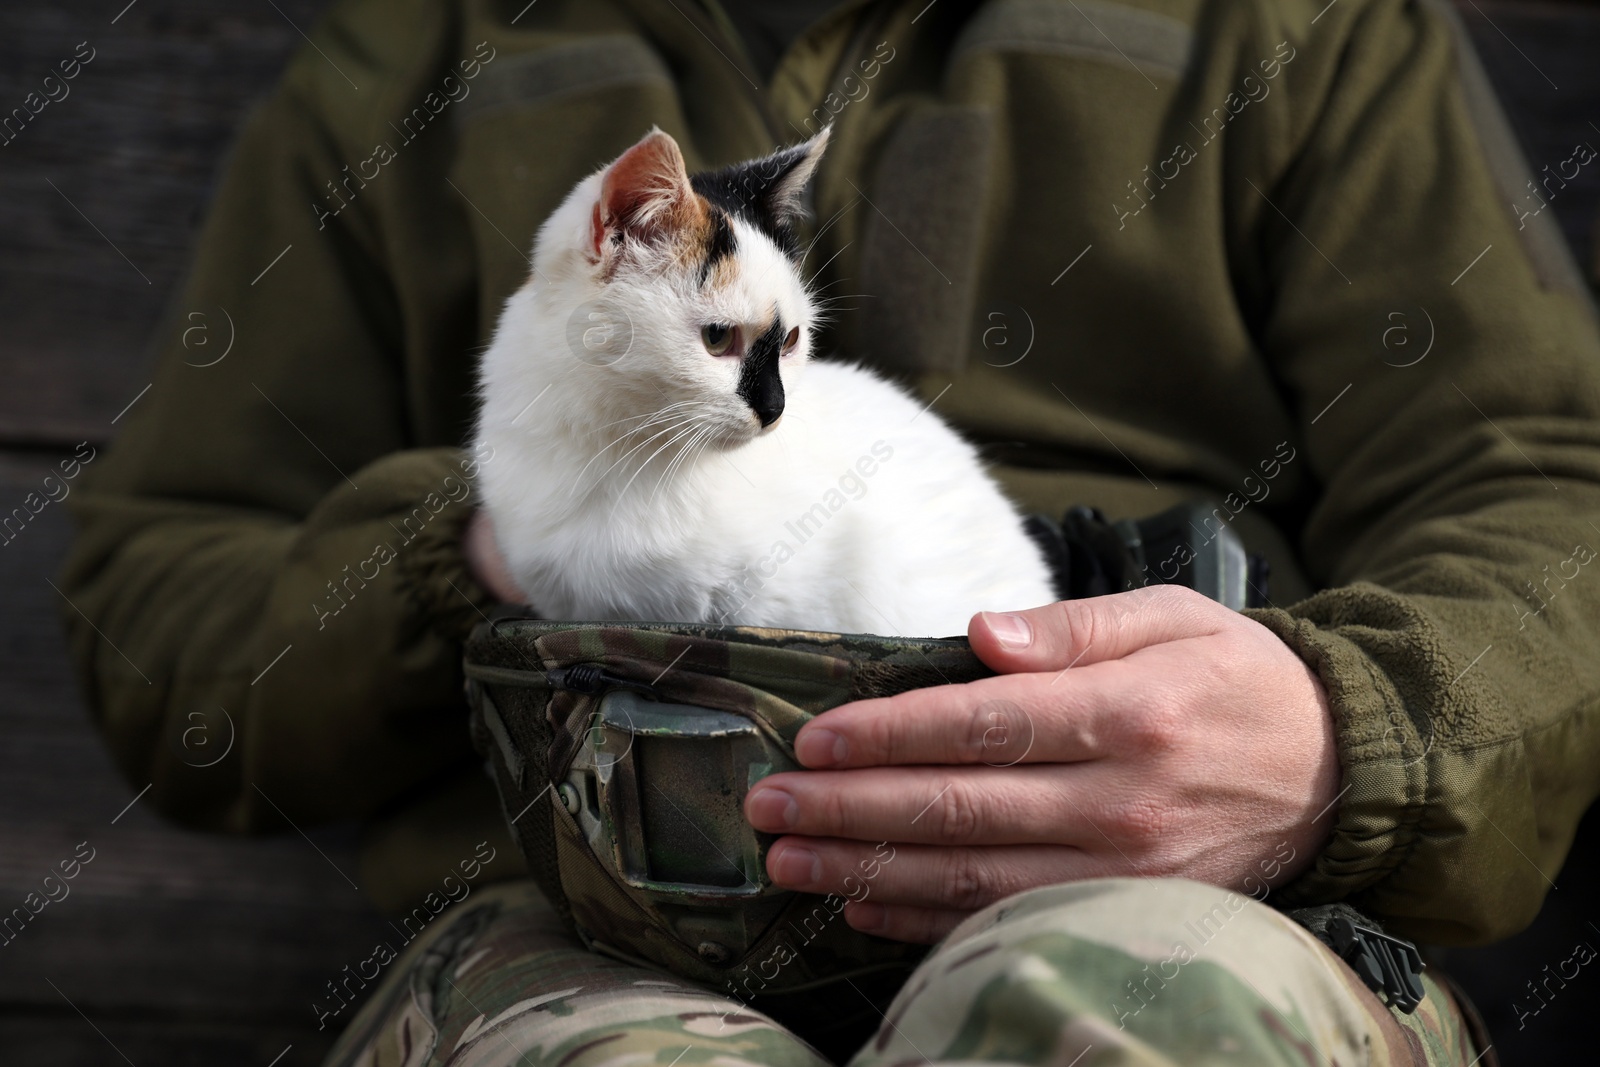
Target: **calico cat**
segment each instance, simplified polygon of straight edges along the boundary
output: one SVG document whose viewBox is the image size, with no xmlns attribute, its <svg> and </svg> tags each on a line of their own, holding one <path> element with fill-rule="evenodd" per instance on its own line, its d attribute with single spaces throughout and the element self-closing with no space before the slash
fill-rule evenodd
<svg viewBox="0 0 1600 1067">
<path fill-rule="evenodd" d="M 1044 557 L 970 447 L 924 404 L 864 368 L 809 358 L 818 308 L 799 272 L 801 256 L 792 227 L 801 212 L 800 197 L 828 142 L 829 132 L 751 163 L 690 177 L 674 138 L 656 129 L 605 168 L 581 181 L 537 233 L 532 279 L 508 300 L 481 369 L 481 413 L 475 445 L 493 458 L 482 466 L 481 494 L 511 573 L 541 616 L 560 619 L 701 622 L 912 636 L 962 634 L 975 611 L 1031 608 L 1055 599 Z"/>
</svg>

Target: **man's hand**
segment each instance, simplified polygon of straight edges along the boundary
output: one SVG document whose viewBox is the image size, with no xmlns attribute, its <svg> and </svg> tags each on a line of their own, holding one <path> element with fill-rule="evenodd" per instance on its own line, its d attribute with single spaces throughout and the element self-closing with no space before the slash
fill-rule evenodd
<svg viewBox="0 0 1600 1067">
<path fill-rule="evenodd" d="M 816 717 L 797 736 L 796 753 L 808 771 L 769 776 L 750 790 L 744 812 L 756 829 L 788 834 L 773 845 L 766 863 L 772 879 L 790 889 L 847 896 L 846 921 L 863 931 L 906 941 L 935 942 L 967 915 L 1000 898 L 1040 885 L 1107 876 L 1180 876 L 1249 892 L 1285 882 L 1309 865 L 1329 832 L 1340 775 L 1327 695 L 1315 674 L 1267 628 L 1184 587 L 1157 586 L 1009 614 L 979 613 L 968 626 L 973 649 L 1000 677 L 847 704 Z"/>
<path fill-rule="evenodd" d="M 527 598 L 511 576 L 510 570 L 495 540 L 493 524 L 487 512 L 480 508 L 473 512 L 463 533 L 462 548 L 469 572 L 482 587 L 503 602 L 519 604 L 527 602 Z"/>
</svg>

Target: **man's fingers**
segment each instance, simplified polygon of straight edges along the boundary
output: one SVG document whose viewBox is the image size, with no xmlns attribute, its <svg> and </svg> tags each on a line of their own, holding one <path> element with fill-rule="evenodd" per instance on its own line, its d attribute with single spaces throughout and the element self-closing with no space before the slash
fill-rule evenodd
<svg viewBox="0 0 1600 1067">
<path fill-rule="evenodd" d="M 1132 681 L 1120 665 L 1108 664 L 1092 670 L 1076 671 L 1043 688 L 1023 676 L 1002 676 L 960 685 L 937 686 L 836 707 L 809 722 L 796 737 L 796 752 L 802 764 L 811 769 L 924 764 L 985 764 L 998 767 L 1023 763 L 1074 762 L 1103 755 L 1099 724 L 1118 705 L 1120 688 Z"/>
<path fill-rule="evenodd" d="M 1062 602 L 1031 609 L 1004 613 L 980 612 L 969 623 L 969 640 L 974 651 L 989 667 L 1003 674 L 1050 671 L 1116 660 L 1151 645 L 1215 633 L 1230 611 L 1189 588 L 1172 585 L 1153 585 L 1116 594 Z"/>
<path fill-rule="evenodd" d="M 1076 765 L 1082 773 L 1070 782 L 1064 781 L 1061 764 L 1022 764 L 1012 767 L 892 767 L 839 771 L 784 772 L 761 780 L 750 791 L 743 806 L 746 817 L 756 830 L 848 839 L 948 845 L 1069 844 L 1103 840 L 1094 823 L 1093 797 L 1115 795 L 1111 785 L 1103 782 L 1096 763 Z M 1110 825 L 1102 831 L 1115 837 L 1128 836 L 1128 827 Z"/>
<path fill-rule="evenodd" d="M 859 931 L 881 937 L 916 944 L 934 944 L 941 940 L 969 916 L 965 913 L 908 906 L 885 905 L 870 901 L 859 904 L 846 904 L 844 911 L 845 921 Z"/>
<path fill-rule="evenodd" d="M 969 913 L 1026 889 L 1062 882 L 1135 873 L 1130 864 L 1117 855 L 1052 844 L 963 848 L 864 842 L 787 835 L 774 844 L 767 855 L 767 871 L 777 885 L 796 891 L 842 897 L 854 903 L 866 902 Z"/>
</svg>

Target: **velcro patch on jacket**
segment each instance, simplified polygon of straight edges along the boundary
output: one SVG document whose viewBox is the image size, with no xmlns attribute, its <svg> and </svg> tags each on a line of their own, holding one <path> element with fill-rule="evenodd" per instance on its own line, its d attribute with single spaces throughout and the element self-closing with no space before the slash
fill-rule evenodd
<svg viewBox="0 0 1600 1067">
<path fill-rule="evenodd" d="M 999 0 L 982 8 L 963 29 L 952 51 L 952 64 L 975 51 L 986 50 L 1064 55 L 1127 66 L 1148 77 L 1179 80 L 1188 66 L 1193 52 L 1193 33 L 1188 25 L 1169 16 L 1103 0 L 1080 0 L 1068 5 L 1046 0 Z"/>
<path fill-rule="evenodd" d="M 525 54 L 505 57 L 486 69 L 475 93 L 462 102 L 462 118 L 470 118 L 489 110 L 552 100 L 563 96 L 616 86 L 659 84 L 671 87 L 674 79 L 660 56 L 638 37 L 618 34 L 587 38 Z"/>
<path fill-rule="evenodd" d="M 876 296 L 872 314 L 864 318 L 862 344 L 876 365 L 892 371 L 956 371 L 965 365 L 973 339 L 971 328 L 981 246 L 982 211 L 988 200 L 993 139 L 993 115 L 983 107 L 926 106 L 907 115 L 888 139 L 875 175 L 869 215 L 864 225 L 859 273 L 864 290 Z"/>
</svg>

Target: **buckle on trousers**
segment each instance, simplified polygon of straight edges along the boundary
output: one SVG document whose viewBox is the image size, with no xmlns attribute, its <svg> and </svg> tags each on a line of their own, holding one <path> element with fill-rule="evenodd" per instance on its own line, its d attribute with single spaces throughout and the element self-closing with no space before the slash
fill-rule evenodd
<svg viewBox="0 0 1600 1067">
<path fill-rule="evenodd" d="M 1423 965 L 1416 945 L 1339 917 L 1330 922 L 1327 929 L 1332 948 L 1387 1005 L 1407 1014 L 1414 1012 L 1426 993 L 1421 981 Z"/>
</svg>

